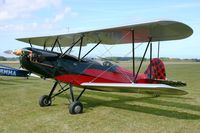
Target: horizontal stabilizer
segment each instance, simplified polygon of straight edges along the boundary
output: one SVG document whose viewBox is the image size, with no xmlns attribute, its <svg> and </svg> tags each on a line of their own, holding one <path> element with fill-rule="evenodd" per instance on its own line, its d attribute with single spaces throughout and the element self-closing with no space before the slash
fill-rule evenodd
<svg viewBox="0 0 200 133">
<path fill-rule="evenodd" d="M 163 84 L 175 87 L 183 87 L 187 85 L 185 82 L 181 81 L 167 80 L 156 79 L 154 80 L 155 79 L 151 80 L 157 83 L 162 84 Z"/>
</svg>

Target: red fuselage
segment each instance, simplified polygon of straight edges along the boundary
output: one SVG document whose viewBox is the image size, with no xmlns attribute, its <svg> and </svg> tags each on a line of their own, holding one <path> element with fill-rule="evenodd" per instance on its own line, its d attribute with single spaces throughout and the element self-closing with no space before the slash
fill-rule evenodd
<svg viewBox="0 0 200 133">
<path fill-rule="evenodd" d="M 59 53 L 43 50 L 32 48 L 25 48 L 32 51 L 32 55 L 23 55 L 20 60 L 22 67 L 23 67 L 32 72 L 40 75 L 45 78 L 52 78 L 58 81 L 60 81 L 66 83 L 71 83 L 76 86 L 80 86 L 80 84 L 85 82 L 106 83 L 129 83 L 133 82 L 134 78 L 135 75 L 130 71 L 126 69 L 116 65 L 114 65 L 110 63 L 101 64 L 95 61 L 87 60 L 78 60 L 77 58 L 70 55 L 65 55 L 64 57 L 60 58 L 59 59 L 60 54 Z M 136 82 L 141 83 L 143 83 L 148 82 L 148 78 L 147 74 L 138 74 Z"/>
</svg>

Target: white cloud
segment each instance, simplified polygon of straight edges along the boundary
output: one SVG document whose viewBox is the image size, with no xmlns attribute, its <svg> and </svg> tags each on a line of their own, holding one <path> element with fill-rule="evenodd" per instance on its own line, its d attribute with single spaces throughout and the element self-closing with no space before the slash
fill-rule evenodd
<svg viewBox="0 0 200 133">
<path fill-rule="evenodd" d="M 59 22 L 68 17 L 72 16 L 76 16 L 78 14 L 74 12 L 69 7 L 65 7 L 64 10 L 61 11 L 51 18 L 47 18 L 45 19 L 41 22 L 40 23 L 36 21 L 29 23 L 19 23 L 21 24 L 8 23 L 0 24 L 0 31 L 5 31 L 22 32 L 27 31 L 50 30 L 59 30 L 57 26 Z"/>
<path fill-rule="evenodd" d="M 58 4 L 62 2 L 60 0 L 56 0 L 56 3 L 55 0 L 5 0 L 3 4 L 0 5 L 0 20 L 8 20 L 18 18 L 22 18 L 26 16 L 31 16 L 31 13 L 38 10 L 49 6 L 51 6 L 55 7 L 60 5 Z"/>
<path fill-rule="evenodd" d="M 13 0 L 4 0 L 3 4 L 0 4 L 0 31 L 20 31 L 18 32 L 27 31 L 46 30 L 53 29 L 57 28 L 57 24 L 63 20 L 69 17 L 72 17 L 77 15 L 77 13 L 73 11 L 69 6 L 64 5 L 62 0 L 17 0 L 19 1 Z M 45 16 L 41 17 L 41 16 L 37 14 L 41 12 L 46 8 L 50 8 L 52 12 L 52 14 L 45 14 Z M 27 17 L 29 21 L 27 23 Z"/>
<path fill-rule="evenodd" d="M 18 31 L 16 32 L 32 31 L 44 30 L 48 30 L 53 28 L 53 24 L 49 23 L 42 23 L 32 22 L 34 23 L 22 24 L 4 24 L 0 25 L 0 31 L 9 31 L 14 32 Z"/>
<path fill-rule="evenodd" d="M 69 7 L 65 7 L 64 10 L 63 10 L 54 17 L 53 22 L 57 22 L 62 20 L 67 16 L 75 16 L 78 14 L 74 12 L 73 12 L 71 8 Z"/>
</svg>

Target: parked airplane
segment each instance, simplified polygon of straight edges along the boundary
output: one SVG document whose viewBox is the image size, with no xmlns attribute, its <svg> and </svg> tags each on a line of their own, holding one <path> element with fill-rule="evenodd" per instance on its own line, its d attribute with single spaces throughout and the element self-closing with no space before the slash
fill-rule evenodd
<svg viewBox="0 0 200 133">
<path fill-rule="evenodd" d="M 75 33 L 58 35 L 38 37 L 19 38 L 18 40 L 30 44 L 30 46 L 21 50 L 19 55 L 21 55 L 20 60 L 21 66 L 27 70 L 47 78 L 51 78 L 55 80 L 55 82 L 49 94 L 41 97 L 39 103 L 41 107 L 50 106 L 54 97 L 69 89 L 70 90 L 71 102 L 69 106 L 69 112 L 72 114 L 78 114 L 83 112 L 83 105 L 79 100 L 86 89 L 102 91 L 111 91 L 126 92 L 145 93 L 168 94 L 184 95 L 188 93 L 185 91 L 175 87 L 187 85 L 183 82 L 179 81 L 169 81 L 166 77 L 166 70 L 163 62 L 158 58 L 152 58 L 152 42 L 183 39 L 192 35 L 193 31 L 190 27 L 180 22 L 174 21 L 157 21 L 155 22 L 144 23 L 125 26 L 98 30 Z M 103 63 L 98 63 L 98 62 L 86 59 L 87 55 L 100 44 L 118 45 L 119 44 L 128 44 L 132 45 L 133 61 L 133 70 L 131 71 L 107 61 Z M 144 52 L 143 57 L 137 70 L 135 68 L 135 43 L 140 43 L 143 42 L 147 42 L 146 48 Z M 150 49 L 150 63 L 144 73 L 139 73 L 148 49 Z M 96 43 L 96 45 L 83 56 L 81 57 L 82 47 L 90 43 Z M 74 86 L 84 88 L 77 98 L 74 97 Z M 77 46 L 79 47 L 78 57 L 70 55 L 70 51 Z M 55 94 L 53 94 L 58 84 L 66 82 L 66 86 L 61 86 L 61 91 Z M 43 46 L 43 49 L 34 48 L 33 45 L 39 46 Z M 55 47 L 59 48 L 61 52 L 54 52 Z M 69 47 L 66 51 L 62 51 L 62 47 Z M 47 50 L 46 47 L 51 47 L 51 50 Z"/>
<path fill-rule="evenodd" d="M 14 68 L 1 64 L 0 65 L 0 76 L 7 76 L 22 77 L 29 77 L 29 73 L 30 74 L 28 71 L 24 70 L 22 70 Z"/>
</svg>

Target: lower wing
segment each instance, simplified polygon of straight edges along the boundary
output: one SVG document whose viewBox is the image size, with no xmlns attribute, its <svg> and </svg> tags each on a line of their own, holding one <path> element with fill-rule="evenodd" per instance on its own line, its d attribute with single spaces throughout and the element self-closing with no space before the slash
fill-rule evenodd
<svg viewBox="0 0 200 133">
<path fill-rule="evenodd" d="M 93 90 L 103 91 L 124 92 L 142 93 L 151 94 L 158 94 L 175 95 L 184 95 L 188 93 L 184 90 L 178 89 L 169 85 L 163 84 L 148 84 L 130 83 L 95 83 L 85 82 L 87 83 L 82 83 L 81 86 L 85 88 Z"/>
</svg>

